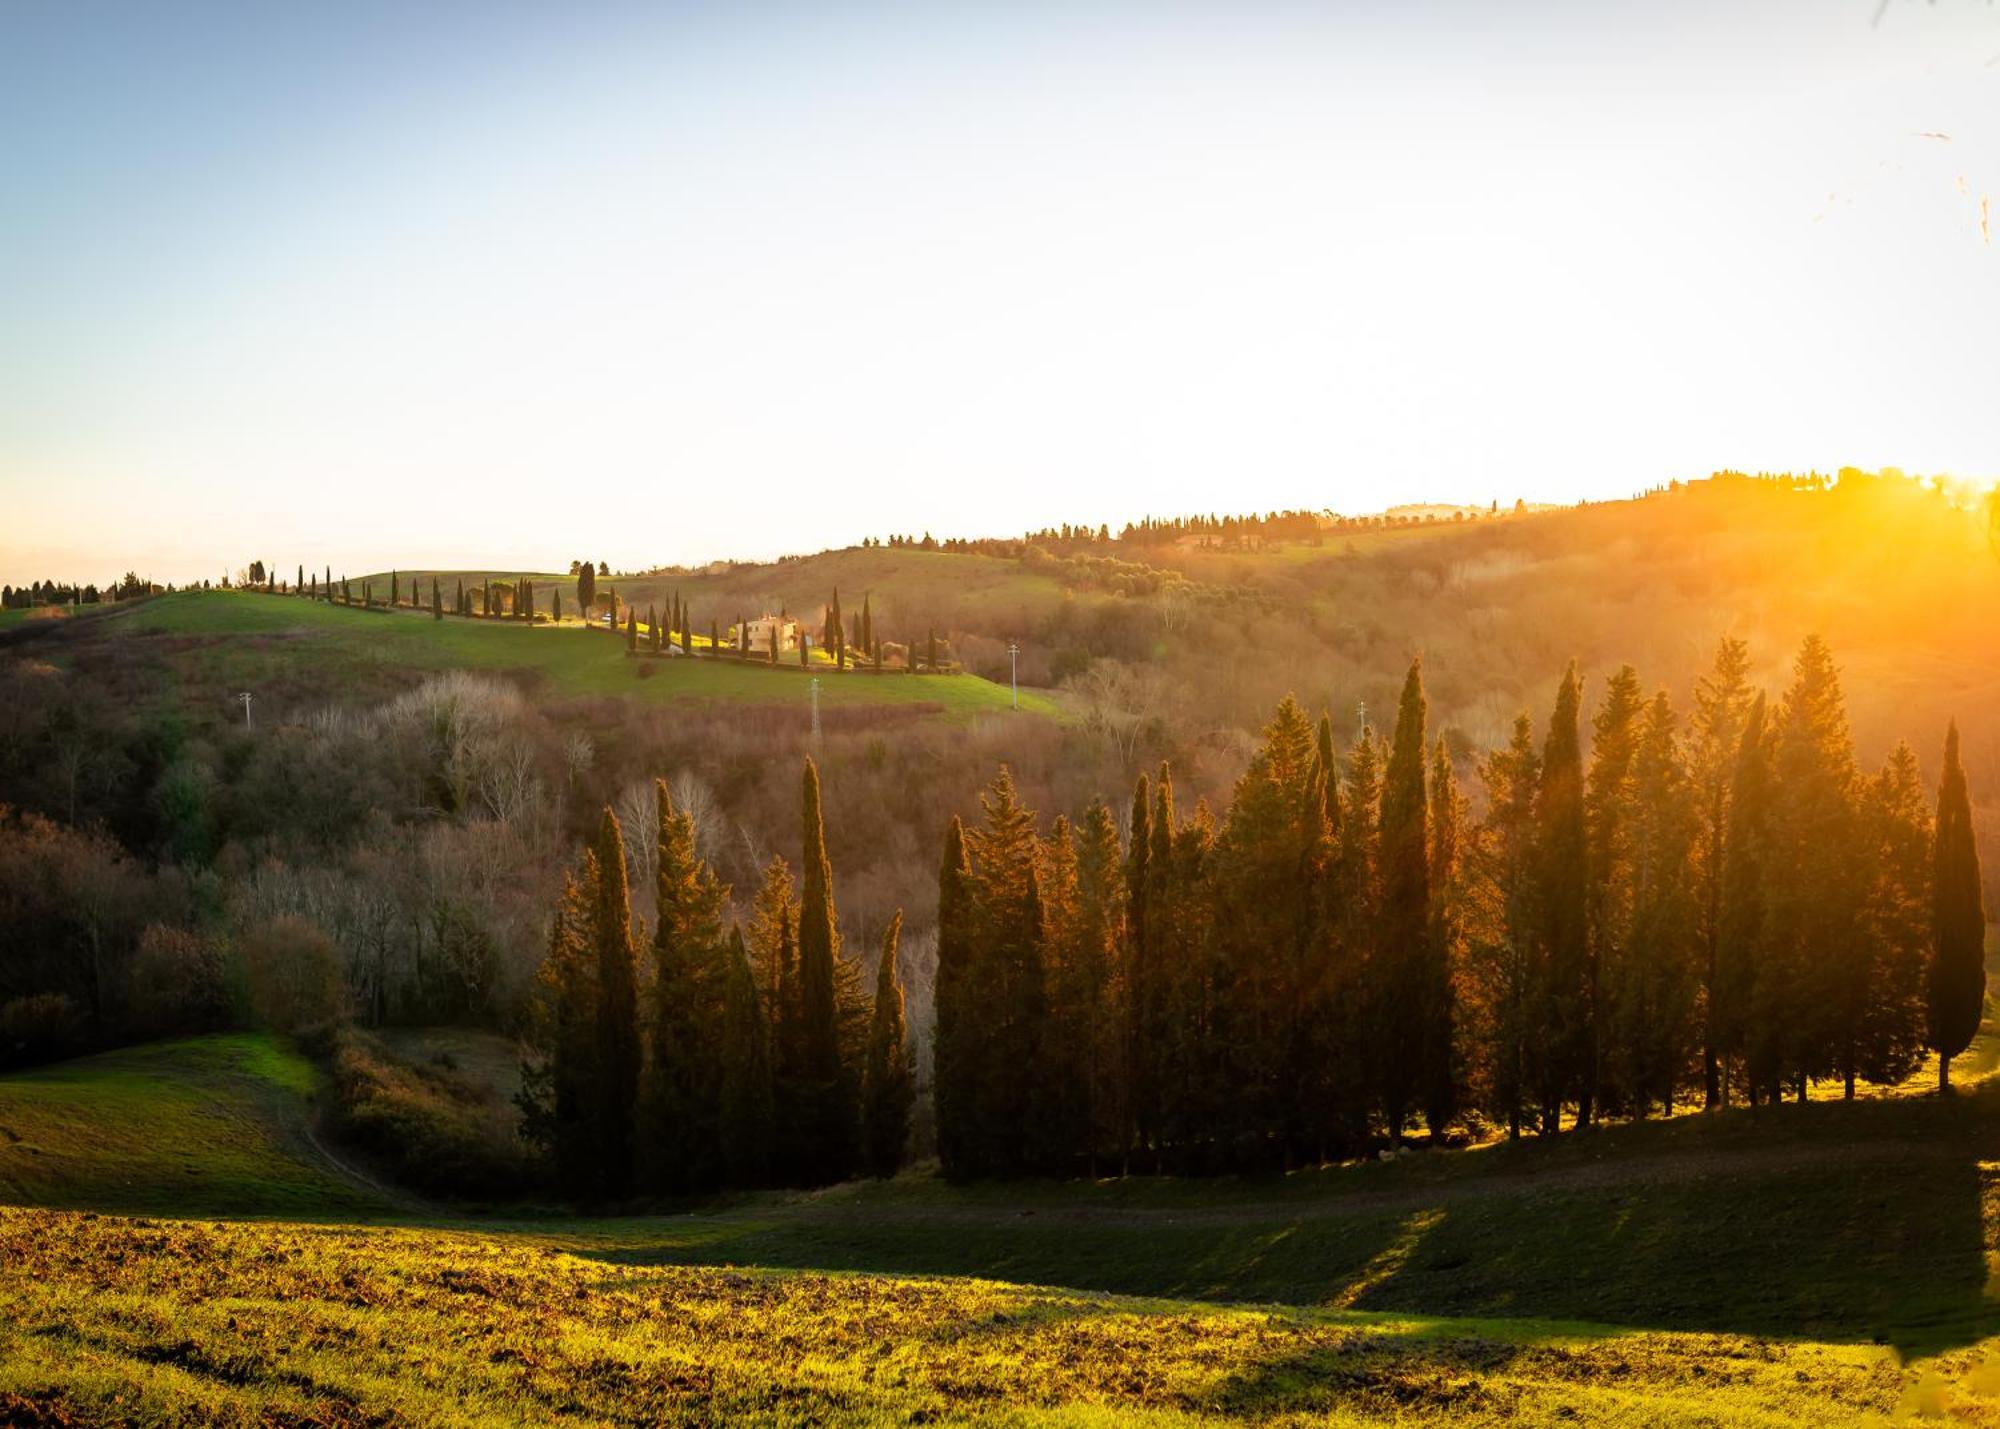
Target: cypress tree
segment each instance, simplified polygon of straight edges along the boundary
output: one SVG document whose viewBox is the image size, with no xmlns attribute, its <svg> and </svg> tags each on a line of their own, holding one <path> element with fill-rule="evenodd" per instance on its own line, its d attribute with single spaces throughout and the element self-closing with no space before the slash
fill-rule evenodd
<svg viewBox="0 0 2000 1429">
<path fill-rule="evenodd" d="M 1627 843 L 1628 929 L 1624 957 L 1610 969 L 1612 977 L 1605 990 L 1605 1060 L 1609 1081 L 1625 1111 L 1643 1118 L 1654 1104 L 1670 1115 L 1697 1037 L 1697 1005 L 1702 966 L 1699 897 L 1693 870 L 1699 812 L 1678 739 L 1677 721 L 1666 691 L 1659 691 L 1640 716 L 1633 752 L 1631 814 Z"/>
<path fill-rule="evenodd" d="M 1417 1058 L 1423 1039 L 1430 912 L 1428 801 L 1426 786 L 1426 704 L 1421 685 L 1420 662 L 1413 662 L 1405 680 L 1384 781 L 1379 822 L 1381 889 L 1377 967 L 1370 981 L 1370 1016 L 1376 1032 L 1376 1084 L 1392 1145 L 1400 1141 L 1405 1115 L 1421 1081 Z"/>
<path fill-rule="evenodd" d="M 892 1178 L 902 1165 L 909 1134 L 910 1114 L 914 1098 L 914 1055 L 907 1036 L 904 994 L 898 970 L 898 945 L 902 912 L 895 912 L 885 932 L 878 969 L 862 1085 L 862 1122 L 866 1164 L 877 1178 Z"/>
<path fill-rule="evenodd" d="M 1633 774 L 1638 724 L 1643 707 L 1636 670 L 1626 664 L 1611 676 L 1592 722 L 1593 740 L 1584 796 L 1587 936 L 1585 966 L 1586 1001 L 1584 1067 L 1577 1112 L 1578 1126 L 1588 1126 L 1604 1091 L 1606 1041 L 1605 984 L 1622 976 L 1631 930 L 1631 860 L 1632 826 L 1635 821 Z"/>
<path fill-rule="evenodd" d="M 961 821 L 954 815 L 947 829 L 940 863 L 932 1082 L 940 1164 L 947 1177 L 977 1174 L 982 1168 L 974 1148 L 973 1123 L 977 1115 L 980 1068 L 976 1058 L 974 1018 L 980 1014 L 969 995 L 975 983 L 973 961 L 979 951 L 974 925 L 970 865 Z"/>
<path fill-rule="evenodd" d="M 1842 1067 L 1846 1099 L 1853 1100 L 1856 1076 L 1884 1086 L 1902 1082 L 1920 1061 L 1926 1043 L 1925 982 L 1930 940 L 1930 909 L 1934 831 L 1916 758 L 1906 741 L 1900 742 L 1866 791 L 1864 814 L 1866 845 L 1861 864 L 1868 882 L 1862 926 L 1867 989 L 1856 1023 L 1849 1027 Z"/>
<path fill-rule="evenodd" d="M 1040 1164 L 1046 1143 L 1036 1118 L 1042 1109 L 1039 1080 L 1046 1002 L 1044 963 L 1045 929 L 1039 883 L 1040 850 L 1033 813 L 1020 803 L 1010 770 L 1004 765 L 981 799 L 985 826 L 971 839 L 972 877 L 979 954 L 973 990 L 984 1048 L 980 1114 L 976 1129 L 979 1158 L 988 1171 L 1014 1174 Z"/>
<path fill-rule="evenodd" d="M 434 620 L 442 621 L 443 617 L 441 590 L 437 577 L 432 578 L 431 607 Z"/>
<path fill-rule="evenodd" d="M 720 655 L 722 651 L 719 635 L 719 624 L 713 616 L 711 622 L 709 650 L 711 657 Z"/>
<path fill-rule="evenodd" d="M 650 648 L 653 654 L 657 655 L 661 653 L 662 645 L 662 639 L 661 628 L 654 607 L 649 603 L 648 612 L 647 627 L 649 632 Z"/>
<path fill-rule="evenodd" d="M 364 609 L 372 609 L 372 583 L 364 580 Z"/>
<path fill-rule="evenodd" d="M 732 928 L 724 966 L 722 1045 L 720 1055 L 722 1146 L 727 1184 L 740 1187 L 761 1185 L 769 1177 L 776 1120 L 769 1030 L 740 926 Z"/>
<path fill-rule="evenodd" d="M 650 1055 L 645 1096 L 649 1179 L 656 1187 L 672 1192 L 707 1191 L 720 1183 L 729 1171 L 722 1098 L 728 969 L 721 923 L 727 892 L 698 853 L 693 819 L 674 808 L 665 780 L 656 780 L 657 846 Z"/>
<path fill-rule="evenodd" d="M 393 608 L 400 604 L 399 585 L 398 573 L 392 569 L 389 605 Z"/>
<path fill-rule="evenodd" d="M 469 615 L 469 611 L 463 578 L 457 579 L 454 607 L 455 613 L 462 617 Z"/>
<path fill-rule="evenodd" d="M 1314 731 L 1295 699 L 1287 695 L 1264 730 L 1264 742 L 1237 783 L 1216 850 L 1213 898 L 1217 933 L 1212 974 L 1220 994 L 1211 1002 L 1209 1036 L 1220 1059 L 1212 1075 L 1238 1089 L 1230 1126 L 1215 1129 L 1234 1144 L 1230 1154 L 1258 1161 L 1274 1149 L 1288 1160 L 1306 1143 L 1313 1058 L 1307 1049 L 1308 999 L 1321 974 L 1317 884 L 1327 854 Z"/>
<path fill-rule="evenodd" d="M 551 919 L 546 953 L 535 979 L 522 1034 L 521 1087 L 515 1101 L 522 1114 L 522 1136 L 552 1166 L 570 1195 L 587 1195 L 592 1191 L 598 1145 L 595 1090 L 601 1078 L 597 1032 L 598 1003 L 594 951 L 589 941 L 590 901 L 586 890 L 596 879 L 594 855 L 585 851 L 583 880 L 566 874 L 561 898 Z"/>
<path fill-rule="evenodd" d="M 872 623 L 871 596 L 864 592 L 864 603 L 860 618 L 860 647 L 864 653 L 871 655 L 875 648 L 874 632 Z"/>
<path fill-rule="evenodd" d="M 1427 1127 L 1434 1142 L 1442 1138 L 1458 1110 L 1461 1073 L 1457 1043 L 1456 973 L 1462 962 L 1462 921 L 1461 846 L 1466 807 L 1444 737 L 1439 735 L 1432 754 L 1429 796 L 1430 823 L 1429 832 L 1430 932 L 1419 992 L 1421 1038 L 1417 1050 L 1417 1089 L 1422 1097 Z"/>
<path fill-rule="evenodd" d="M 1508 747 L 1490 752 L 1481 766 L 1487 813 L 1480 837 L 1472 846 L 1473 880 L 1479 891 L 1472 904 L 1486 913 L 1469 945 L 1477 1008 L 1477 1033 L 1484 1072 L 1480 1089 L 1487 1114 L 1506 1127 L 1509 1139 L 1519 1139 L 1529 1089 L 1530 1040 L 1539 1031 L 1531 1023 L 1535 942 L 1537 937 L 1535 807 L 1541 769 L 1528 714 L 1517 715 Z"/>
<path fill-rule="evenodd" d="M 1702 1023 L 1704 1106 L 1715 1107 L 1726 1102 L 1727 1085 L 1722 1073 L 1722 1049 L 1717 1013 L 1722 889 L 1726 859 L 1731 779 L 1740 750 L 1741 734 L 1751 703 L 1746 642 L 1726 635 L 1719 643 L 1713 669 L 1697 683 L 1689 767 L 1697 820 L 1694 868 L 1702 959 Z"/>
<path fill-rule="evenodd" d="M 591 892 L 590 939 L 596 958 L 597 1018 L 596 1034 L 601 1071 L 590 1119 L 595 1128 L 595 1183 L 605 1194 L 620 1196 L 631 1186 L 634 1118 L 637 1099 L 640 1058 L 634 955 L 623 836 L 614 812 L 605 807 L 593 848 L 596 875 Z"/>
<path fill-rule="evenodd" d="M 580 566 L 577 579 L 577 598 L 580 616 L 586 623 L 591 619 L 596 597 L 596 575 L 593 562 L 585 561 Z"/>
<path fill-rule="evenodd" d="M 560 625 L 562 618 L 562 606 L 559 587 L 552 587 L 550 592 L 551 608 L 551 618 L 552 624 Z"/>
<path fill-rule="evenodd" d="M 690 624 L 683 608 L 680 630 L 681 649 L 684 656 L 692 656 L 693 651 Z"/>
<path fill-rule="evenodd" d="M 628 653 L 636 653 L 638 640 L 636 613 L 634 609 L 628 608 L 625 636 L 625 642 Z"/>
<path fill-rule="evenodd" d="M 1541 1030 L 1535 1049 L 1534 1081 L 1545 1135 L 1558 1131 L 1563 1104 L 1586 1095 L 1591 1031 L 1589 1024 L 1587 843 L 1580 744 L 1580 678 L 1572 661 L 1559 686 L 1543 750 L 1535 814 L 1538 862 L 1536 902 L 1539 919 L 1532 977 L 1534 1000 L 1530 1023 Z"/>
<path fill-rule="evenodd" d="M 857 1129 L 852 1080 L 842 1061 L 835 987 L 838 935 L 821 811 L 821 789 L 816 766 L 809 756 L 805 761 L 802 783 L 802 897 L 799 929 L 800 1025 L 800 1073 L 805 1107 L 807 1144 L 802 1148 L 804 1168 L 813 1185 L 843 1180 L 853 1166 Z"/>
<path fill-rule="evenodd" d="M 1805 1100 L 1811 1079 L 1835 1072 L 1842 1026 L 1852 1023 L 1866 977 L 1862 955 L 1858 815 L 1858 775 L 1836 668 L 1824 641 L 1810 635 L 1801 647 L 1781 709 L 1774 757 L 1775 797 L 1769 825 L 1767 942 L 1755 989 L 1756 1017 L 1778 1062 L 1773 1073 Z"/>
<path fill-rule="evenodd" d="M 1966 1049 L 1977 1031 L 1983 1008 L 1985 981 L 1983 954 L 1984 915 L 1979 866 L 1966 781 L 1960 760 L 1958 732 L 1954 721 L 1948 726 L 1935 820 L 1932 884 L 1932 940 L 1927 980 L 1928 1041 L 1939 1056 L 1939 1093 L 1948 1093 L 1950 1059 Z"/>
<path fill-rule="evenodd" d="M 926 666 L 931 672 L 936 673 L 938 669 L 938 654 L 937 639 L 934 626 L 929 631 L 927 641 Z"/>
<path fill-rule="evenodd" d="M 780 626 L 778 622 L 774 622 L 770 629 L 768 653 L 769 663 L 774 666 L 778 663 L 780 643 Z"/>
<path fill-rule="evenodd" d="M 1126 917 L 1126 1022 L 1124 1042 L 1124 1083 L 1133 1135 L 1142 1147 L 1150 1145 L 1155 1124 L 1150 1036 L 1156 1013 L 1155 973 L 1149 940 L 1148 875 L 1151 846 L 1151 791 L 1148 776 L 1142 771 L 1135 780 L 1129 818 L 1129 833 L 1125 869 Z"/>
<path fill-rule="evenodd" d="M 532 625 L 535 615 L 535 604 L 532 580 L 524 577 L 520 583 L 520 593 L 518 599 L 518 609 L 522 619 Z"/>
<path fill-rule="evenodd" d="M 1757 693 L 1745 719 L 1732 776 L 1717 929 L 1717 964 L 1711 1017 L 1721 1072 L 1721 1100 L 1726 1102 L 1730 1061 L 1740 1062 L 1746 1091 L 1753 1103 L 1769 1079 L 1761 1030 L 1754 1024 L 1752 1006 L 1766 930 L 1766 865 L 1772 788 L 1765 698 Z"/>
<path fill-rule="evenodd" d="M 293 592 L 294 596 L 303 596 L 305 592 L 305 579 L 302 563 L 298 567 L 296 582 Z"/>
</svg>

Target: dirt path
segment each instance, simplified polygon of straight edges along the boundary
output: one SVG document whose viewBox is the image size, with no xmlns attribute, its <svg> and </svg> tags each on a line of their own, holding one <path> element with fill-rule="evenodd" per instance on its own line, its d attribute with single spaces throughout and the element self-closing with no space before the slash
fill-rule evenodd
<svg viewBox="0 0 2000 1429">
<path fill-rule="evenodd" d="M 310 1116 L 302 1119 L 296 1128 L 304 1141 L 334 1175 L 377 1198 L 398 1212 L 428 1220 L 456 1220 L 461 1218 L 448 1209 L 408 1191 L 384 1182 L 333 1149 L 321 1135 Z"/>
</svg>

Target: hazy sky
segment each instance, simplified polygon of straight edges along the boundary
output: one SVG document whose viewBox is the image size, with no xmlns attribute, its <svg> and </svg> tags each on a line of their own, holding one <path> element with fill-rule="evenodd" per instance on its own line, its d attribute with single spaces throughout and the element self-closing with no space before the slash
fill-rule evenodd
<svg viewBox="0 0 2000 1429">
<path fill-rule="evenodd" d="M 203 576 L 257 557 L 357 572 L 397 564 L 637 565 L 812 549 L 896 530 L 969 534 L 1178 511 L 1613 495 L 1722 466 L 2000 474 L 2000 244 L 2000 71 L 2000 9 L 1981 0 L 1677 3 L 966 4 L 199 4 L 0 0 L 0 577 Z"/>
</svg>

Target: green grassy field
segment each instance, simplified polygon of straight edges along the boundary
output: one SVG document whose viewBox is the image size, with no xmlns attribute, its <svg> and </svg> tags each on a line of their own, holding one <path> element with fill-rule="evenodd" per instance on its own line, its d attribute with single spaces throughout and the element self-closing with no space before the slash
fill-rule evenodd
<svg viewBox="0 0 2000 1429">
<path fill-rule="evenodd" d="M 1592 1325 L 1206 1305 L 1090 1295 L 987 1282 L 609 1265 L 590 1248 L 549 1237 L 466 1231 L 132 1222 L 0 1210 L 0 1413 L 14 1423 L 495 1424 L 1340 1423 L 1806 1424 L 1878 1419 L 1931 1400 L 1973 1406 L 1984 1362 L 1955 1363 L 1915 1381 L 1884 1347 L 1706 1334 L 1631 1334 Z"/>
<path fill-rule="evenodd" d="M 118 618 L 129 631 L 217 640 L 205 653 L 218 678 L 240 673 L 247 678 L 268 667 L 275 654 L 291 647 L 322 672 L 345 665 L 528 671 L 568 695 L 625 695 L 650 700 L 793 701 L 803 707 L 808 699 L 807 681 L 798 670 L 709 657 L 635 660 L 627 657 L 621 637 L 576 626 L 530 628 L 513 622 L 450 618 L 437 622 L 427 613 L 406 610 L 376 613 L 285 596 L 213 591 L 180 593 L 151 601 Z M 971 675 L 925 676 L 852 672 L 821 675 L 821 700 L 829 706 L 918 706 L 960 721 L 1012 712 L 1009 689 Z M 1021 713 L 1054 716 L 1060 710 L 1047 695 L 1023 690 Z M 228 636 L 240 640 L 232 654 Z"/>
<path fill-rule="evenodd" d="M 920 1169 L 891 1182 L 738 1198 L 685 1214 L 599 1219 L 445 1216 L 379 1197 L 303 1135 L 316 1082 L 310 1065 L 264 1037 L 230 1036 L 161 1044 L 0 1078 L 0 1201 L 0 1351 L 0 1422 L 139 1423 L 1207 1422 L 1832 1423 L 1946 1408 L 1960 1421 L 2000 1420 L 2000 1311 L 1991 1284 L 2000 1236 L 2000 1083 L 1954 1097 L 1764 1108 L 1262 1179 L 947 1186 Z M 490 1046 L 411 1037 L 407 1051 L 481 1059 Z M 131 1217 L 258 1217 L 231 1224 Z"/>
<path fill-rule="evenodd" d="M 355 1214 L 381 1209 L 383 1204 L 339 1175 L 314 1153 L 306 1131 L 318 1074 L 310 1062 L 266 1038 L 244 1034 L 146 1046 L 0 1077 L 0 1203 L 85 1206 L 100 1211 L 310 1216 Z"/>
</svg>

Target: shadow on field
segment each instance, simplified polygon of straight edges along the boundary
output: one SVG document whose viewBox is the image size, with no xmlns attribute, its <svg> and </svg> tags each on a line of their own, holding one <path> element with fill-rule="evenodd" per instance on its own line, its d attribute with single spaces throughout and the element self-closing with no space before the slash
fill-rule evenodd
<svg viewBox="0 0 2000 1429">
<path fill-rule="evenodd" d="M 602 1225 L 606 1240 L 579 1250 L 615 1264 L 733 1264 L 809 1270 L 960 1275 L 1124 1294 L 1456 1316 L 1521 1318 L 1892 1345 L 1906 1355 L 1938 1353 L 2000 1332 L 2000 1309 L 1989 1287 L 1988 1246 L 2000 1242 L 2000 1155 L 2000 1087 L 1949 1100 L 1784 1105 L 1562 1137 L 1561 1141 L 1431 1158 L 1433 1166 L 1354 1167 L 1314 1174 L 1309 1195 L 1282 1181 L 1124 1189 L 1113 1186 L 1024 1184 L 1009 1198 L 933 1184 L 761 1202 L 710 1214 Z"/>
</svg>

